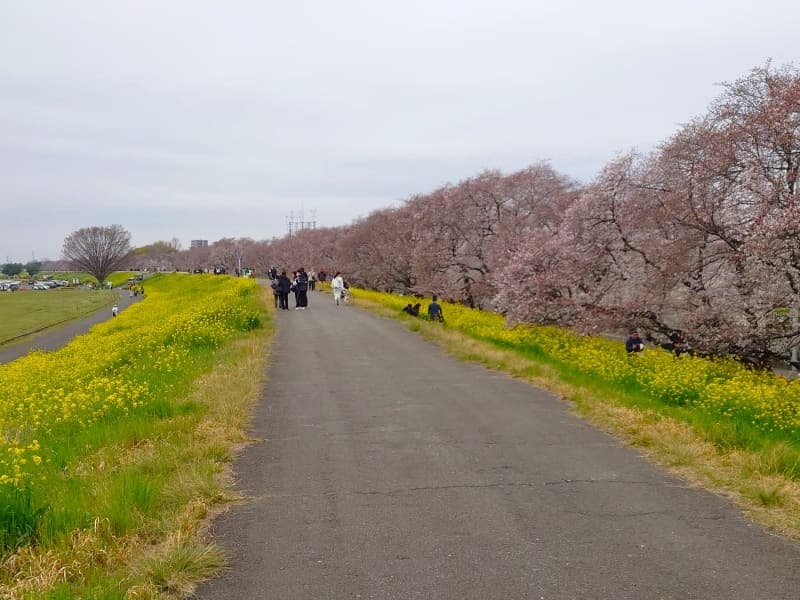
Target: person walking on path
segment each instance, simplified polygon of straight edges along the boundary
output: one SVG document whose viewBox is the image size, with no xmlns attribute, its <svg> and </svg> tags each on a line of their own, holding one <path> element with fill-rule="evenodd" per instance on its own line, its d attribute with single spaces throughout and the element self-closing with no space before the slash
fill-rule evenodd
<svg viewBox="0 0 800 600">
<path fill-rule="evenodd" d="M 276 273 L 275 277 L 270 277 L 270 286 L 273 292 L 275 309 L 279 309 L 279 305 L 280 293 L 278 285 L 278 278 Z"/>
<path fill-rule="evenodd" d="M 331 282 L 332 287 L 334 296 L 335 303 L 337 306 L 340 305 L 342 297 L 342 293 L 344 289 L 344 282 L 340 272 L 337 272 Z"/>
<path fill-rule="evenodd" d="M 291 279 L 291 286 L 290 290 L 294 296 L 295 302 L 295 309 L 299 308 L 299 304 L 297 288 L 297 283 L 298 271 L 293 271 Z"/>
<path fill-rule="evenodd" d="M 279 301 L 280 309 L 288 310 L 288 298 L 292 285 L 292 281 L 287 277 L 286 271 L 282 271 L 280 276 L 278 278 L 278 283 Z"/>
<path fill-rule="evenodd" d="M 119 309 L 117 304 L 115 303 L 112 307 L 112 317 L 116 317 L 118 315 Z"/>
<path fill-rule="evenodd" d="M 309 283 L 308 275 L 302 266 L 298 271 L 295 283 L 297 292 L 297 303 L 296 310 L 305 310 L 308 306 L 308 300 L 307 295 Z"/>
</svg>

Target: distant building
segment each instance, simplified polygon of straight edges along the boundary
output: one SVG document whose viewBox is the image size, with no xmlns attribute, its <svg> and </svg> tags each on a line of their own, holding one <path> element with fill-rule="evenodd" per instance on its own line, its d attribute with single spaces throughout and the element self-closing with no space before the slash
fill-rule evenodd
<svg viewBox="0 0 800 600">
<path fill-rule="evenodd" d="M 191 240 L 190 243 L 190 247 L 193 248 L 204 247 L 208 247 L 208 240 Z"/>
</svg>

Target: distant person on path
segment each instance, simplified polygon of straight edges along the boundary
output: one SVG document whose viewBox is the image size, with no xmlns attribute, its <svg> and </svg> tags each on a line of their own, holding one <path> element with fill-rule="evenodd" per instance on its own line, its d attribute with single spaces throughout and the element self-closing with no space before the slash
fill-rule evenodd
<svg viewBox="0 0 800 600">
<path fill-rule="evenodd" d="M 644 345 L 639 335 L 638 331 L 634 329 L 630 331 L 629 336 L 626 341 L 626 350 L 629 354 L 634 353 L 642 352 L 644 349 Z"/>
<path fill-rule="evenodd" d="M 270 278 L 270 286 L 273 291 L 274 300 L 275 308 L 279 308 L 280 303 L 280 299 L 279 282 L 277 274 L 275 276 Z"/>
<path fill-rule="evenodd" d="M 295 309 L 299 308 L 299 304 L 297 288 L 297 281 L 298 273 L 296 270 L 292 275 L 291 282 L 291 286 L 290 290 L 293 294 L 295 299 Z"/>
<path fill-rule="evenodd" d="M 437 301 L 437 295 L 433 295 L 432 300 L 428 307 L 428 317 L 433 321 L 443 322 L 444 320 L 442 310 L 440 306 Z"/>
<path fill-rule="evenodd" d="M 301 267 L 297 274 L 297 278 L 295 283 L 297 291 L 297 303 L 296 310 L 305 310 L 308 306 L 308 302 L 307 295 L 309 283 L 309 279 L 305 269 Z"/>
<path fill-rule="evenodd" d="M 344 289 L 344 281 L 342 277 L 340 272 L 336 272 L 334 278 L 332 279 L 331 284 L 333 291 L 335 303 L 337 306 L 340 305 L 342 297 L 342 293 Z"/>
<path fill-rule="evenodd" d="M 118 315 L 119 309 L 117 304 L 115 303 L 112 307 L 112 317 L 116 317 Z"/>
<path fill-rule="evenodd" d="M 317 280 L 317 276 L 316 272 L 312 269 L 308 274 L 309 278 L 309 286 L 311 291 L 314 291 L 315 289 L 316 284 Z"/>
<path fill-rule="evenodd" d="M 279 299 L 280 309 L 288 310 L 288 298 L 292 285 L 292 281 L 287 277 L 286 271 L 282 271 L 280 276 L 278 278 L 278 283 Z"/>
</svg>

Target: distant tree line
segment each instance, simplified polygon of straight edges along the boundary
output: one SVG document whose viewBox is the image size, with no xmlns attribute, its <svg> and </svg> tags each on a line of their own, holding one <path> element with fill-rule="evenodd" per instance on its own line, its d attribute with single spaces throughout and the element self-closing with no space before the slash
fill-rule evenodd
<svg viewBox="0 0 800 600">
<path fill-rule="evenodd" d="M 14 262 L 3 264 L 1 271 L 5 276 L 16 277 L 24 272 L 32 277 L 39 273 L 42 268 L 42 263 L 38 261 L 32 261 L 24 264 Z"/>
<path fill-rule="evenodd" d="M 663 338 L 681 330 L 698 351 L 764 358 L 784 355 L 800 341 L 800 206 L 796 189 L 800 162 L 800 72 L 792 65 L 776 68 L 768 64 L 727 85 L 705 115 L 690 121 L 649 155 L 630 152 L 612 159 L 593 180 L 583 185 L 554 170 L 548 163 L 538 163 L 509 175 L 494 170 L 406 199 L 401 206 L 379 210 L 347 226 L 302 231 L 293 236 L 258 242 L 248 239 L 222 239 L 208 247 L 183 250 L 167 244 L 155 245 L 137 259 L 169 262 L 176 268 L 190 269 L 197 264 L 234 266 L 237 255 L 262 274 L 271 266 L 304 266 L 330 272 L 341 271 L 356 285 L 397 292 L 430 294 L 503 313 L 511 321 L 562 325 L 588 332 L 607 332 L 635 326 Z"/>
</svg>

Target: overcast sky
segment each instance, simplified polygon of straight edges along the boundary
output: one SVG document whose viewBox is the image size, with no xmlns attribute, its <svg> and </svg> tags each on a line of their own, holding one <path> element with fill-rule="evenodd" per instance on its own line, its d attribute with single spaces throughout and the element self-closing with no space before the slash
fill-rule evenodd
<svg viewBox="0 0 800 600">
<path fill-rule="evenodd" d="M 343 225 L 374 210 L 494 168 L 508 173 L 542 160 L 578 180 L 589 181 L 615 154 L 632 148 L 649 151 L 692 118 L 703 114 L 720 91 L 719 82 L 736 80 L 771 58 L 775 66 L 797 61 L 800 48 L 800 2 L 793 0 L 550 1 L 526 0 L 217 1 L 0 0 L 0 262 L 60 257 L 63 238 L 83 226 L 119 224 L 131 231 L 134 246 L 177 237 L 187 247 L 190 240 L 246 236 L 258 240 L 285 235 L 287 217 L 302 210 L 320 226 Z"/>
</svg>

